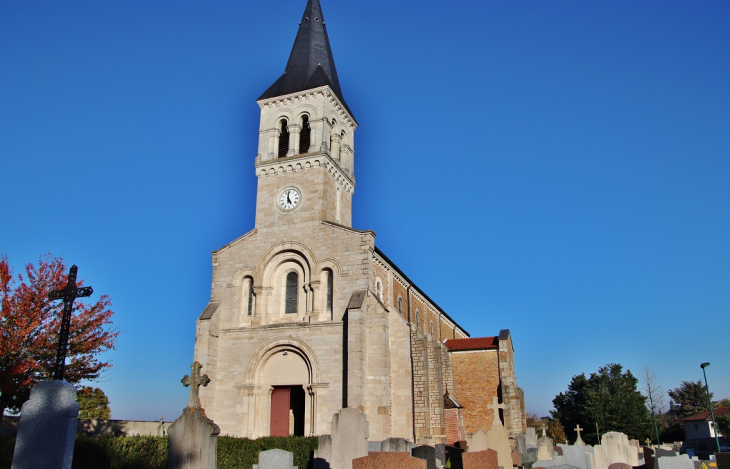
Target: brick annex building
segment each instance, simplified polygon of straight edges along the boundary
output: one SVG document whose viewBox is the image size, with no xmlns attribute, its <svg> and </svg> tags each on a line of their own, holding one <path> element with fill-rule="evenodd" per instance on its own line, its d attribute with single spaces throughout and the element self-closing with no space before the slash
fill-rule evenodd
<svg viewBox="0 0 730 469">
<path fill-rule="evenodd" d="M 493 413 L 488 407 L 495 395 L 506 407 L 500 411 L 506 428 L 512 435 L 525 430 L 524 396 L 516 381 L 510 332 L 503 329 L 497 337 L 473 338 L 433 301 L 375 245 L 375 232 L 352 228 L 352 198 L 354 191 L 354 132 L 358 125 L 342 95 L 319 1 L 308 0 L 284 74 L 257 101 L 261 110 L 258 151 L 254 166 L 258 180 L 255 228 L 214 253 L 211 300 L 197 322 L 195 356 L 212 381 L 207 388 L 201 388 L 201 401 L 208 415 L 219 425 L 223 434 L 251 437 L 274 435 L 316 435 L 329 433 L 332 415 L 344 407 L 360 408 L 367 416 L 371 441 L 400 436 L 424 445 L 467 438 L 465 434 L 491 428 Z"/>
</svg>

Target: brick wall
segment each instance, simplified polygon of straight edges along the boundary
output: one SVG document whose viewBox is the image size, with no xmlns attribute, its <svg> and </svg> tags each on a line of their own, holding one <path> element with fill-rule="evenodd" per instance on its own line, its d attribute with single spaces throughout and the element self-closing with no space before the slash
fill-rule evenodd
<svg viewBox="0 0 730 469">
<path fill-rule="evenodd" d="M 491 428 L 494 413 L 487 406 L 492 403 L 492 398 L 497 395 L 500 382 L 498 356 L 498 350 L 475 350 L 471 351 L 460 351 L 451 353 L 453 368 L 454 390 L 450 393 L 463 408 L 461 412 L 464 428 L 467 433 L 472 433 L 480 429 L 486 431 Z"/>
</svg>

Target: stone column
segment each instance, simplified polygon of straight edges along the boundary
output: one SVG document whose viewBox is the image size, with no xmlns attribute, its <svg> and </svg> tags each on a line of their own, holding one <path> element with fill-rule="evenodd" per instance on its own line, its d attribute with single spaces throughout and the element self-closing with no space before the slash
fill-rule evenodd
<svg viewBox="0 0 730 469">
<path fill-rule="evenodd" d="M 340 146 L 341 136 L 336 133 L 331 133 L 331 141 L 330 156 L 335 160 L 339 162 L 340 160 Z"/>
<path fill-rule="evenodd" d="M 297 124 L 288 124 L 289 138 L 289 149 L 286 156 L 291 156 L 295 155 L 299 153 L 299 148 L 301 127 Z"/>
<path fill-rule="evenodd" d="M 314 280 L 310 284 L 312 295 L 312 310 L 311 315 L 318 320 L 321 320 L 320 315 L 321 307 L 320 303 L 321 301 L 319 293 L 320 287 L 320 281 Z"/>
</svg>

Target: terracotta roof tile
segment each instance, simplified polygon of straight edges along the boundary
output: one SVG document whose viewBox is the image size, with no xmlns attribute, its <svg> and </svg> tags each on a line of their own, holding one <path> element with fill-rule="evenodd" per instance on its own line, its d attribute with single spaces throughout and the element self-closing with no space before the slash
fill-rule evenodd
<svg viewBox="0 0 730 469">
<path fill-rule="evenodd" d="M 712 419 L 711 414 L 709 410 L 703 412 L 686 417 L 680 420 L 685 421 L 708 421 Z M 716 420 L 718 416 L 730 415 L 730 407 L 719 407 L 714 409 L 714 413 Z"/>
<path fill-rule="evenodd" d="M 480 337 L 478 338 L 452 339 L 447 340 L 445 344 L 451 351 L 483 350 L 494 349 L 498 349 L 498 337 Z"/>
</svg>

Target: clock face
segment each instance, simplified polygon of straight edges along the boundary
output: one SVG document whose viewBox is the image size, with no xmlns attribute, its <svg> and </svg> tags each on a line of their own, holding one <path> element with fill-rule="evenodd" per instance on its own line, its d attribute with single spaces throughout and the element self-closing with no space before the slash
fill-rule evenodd
<svg viewBox="0 0 730 469">
<path fill-rule="evenodd" d="M 297 189 L 292 188 L 288 188 L 283 191 L 280 197 L 279 202 L 280 207 L 285 210 L 291 210 L 295 208 L 298 204 L 300 200 L 300 195 Z"/>
</svg>

